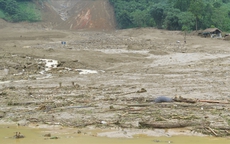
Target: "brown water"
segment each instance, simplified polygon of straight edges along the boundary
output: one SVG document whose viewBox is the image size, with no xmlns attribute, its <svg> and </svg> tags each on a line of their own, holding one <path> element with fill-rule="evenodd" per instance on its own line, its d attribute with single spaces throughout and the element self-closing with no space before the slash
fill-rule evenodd
<svg viewBox="0 0 230 144">
<path fill-rule="evenodd" d="M 78 134 L 76 129 L 74 132 L 73 130 L 69 131 L 68 129 L 60 129 L 62 130 L 54 129 L 43 129 L 23 127 L 4 126 L 0 126 L 0 144 L 74 144 L 78 143 L 89 144 L 141 144 L 139 143 L 147 144 L 162 143 L 185 144 L 215 144 L 219 143 L 224 144 L 228 144 L 230 143 L 230 139 L 226 138 L 203 137 L 187 136 L 183 136 L 161 137 L 149 137 L 142 135 L 141 137 L 140 135 L 133 138 L 127 139 L 129 138 L 114 138 L 100 137 L 92 136 L 96 134 L 95 133 L 95 132 L 88 134 Z M 13 136 L 16 132 L 21 132 L 21 134 L 25 135 L 25 138 L 19 139 L 14 139 Z M 48 133 L 51 133 L 52 136 L 58 137 L 58 139 L 52 139 L 44 137 L 43 135 Z"/>
</svg>

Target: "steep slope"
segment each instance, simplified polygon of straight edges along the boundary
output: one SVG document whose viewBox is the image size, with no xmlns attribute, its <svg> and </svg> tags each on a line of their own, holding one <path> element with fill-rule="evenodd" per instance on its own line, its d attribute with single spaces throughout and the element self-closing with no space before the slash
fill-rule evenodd
<svg viewBox="0 0 230 144">
<path fill-rule="evenodd" d="M 51 23 L 52 23 L 54 28 L 61 29 L 67 29 L 71 30 L 82 29 L 103 30 L 106 30 L 115 29 L 116 23 L 115 25 L 115 21 L 113 9 L 108 0 L 50 0 L 49 2 L 45 3 L 43 9 L 46 9 L 46 11 L 43 11 L 43 17 L 44 21 Z"/>
<path fill-rule="evenodd" d="M 62 22 L 62 19 L 61 19 L 59 14 L 55 11 L 53 6 L 49 3 L 43 3 L 39 5 L 42 16 L 42 21 L 47 23 L 48 22 L 53 28 L 53 26 L 57 26 L 58 24 Z"/>
</svg>

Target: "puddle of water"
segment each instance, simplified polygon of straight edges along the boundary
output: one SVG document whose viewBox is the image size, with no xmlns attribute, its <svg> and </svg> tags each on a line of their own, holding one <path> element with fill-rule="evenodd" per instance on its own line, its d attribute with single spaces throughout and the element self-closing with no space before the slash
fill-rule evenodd
<svg viewBox="0 0 230 144">
<path fill-rule="evenodd" d="M 4 126 L 0 126 L 0 143 L 11 144 L 19 144 L 17 143 L 26 144 L 64 144 L 62 143 L 69 144 L 83 143 L 86 144 L 120 144 L 138 144 L 142 143 L 146 144 L 163 143 L 161 144 L 167 143 L 182 144 L 214 144 L 219 143 L 224 144 L 228 144 L 230 143 L 230 139 L 224 138 L 205 137 L 183 136 L 161 137 L 149 137 L 145 135 L 137 135 L 133 138 L 115 138 L 99 137 L 81 134 L 77 134 L 77 129 L 72 130 L 74 129 L 68 130 L 70 129 L 65 129 L 57 130 L 57 128 L 51 129 L 45 129 L 22 127 Z M 25 138 L 19 139 L 15 139 L 11 137 L 16 133 L 14 132 L 21 132 L 21 134 L 25 135 Z M 49 133 L 53 136 L 57 136 L 59 138 L 57 139 L 49 139 L 44 137 L 43 135 Z"/>
</svg>

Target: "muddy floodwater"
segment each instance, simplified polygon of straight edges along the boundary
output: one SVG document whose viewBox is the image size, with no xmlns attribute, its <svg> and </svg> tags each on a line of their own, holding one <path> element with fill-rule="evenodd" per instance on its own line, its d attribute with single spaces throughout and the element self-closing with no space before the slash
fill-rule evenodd
<svg viewBox="0 0 230 144">
<path fill-rule="evenodd" d="M 64 144 L 62 143 L 69 144 L 81 143 L 88 144 L 119 144 L 138 144 L 143 143 L 148 144 L 161 143 L 188 144 L 214 144 L 218 143 L 225 144 L 229 144 L 230 140 L 229 138 L 218 138 L 206 136 L 183 136 L 157 137 L 151 137 L 144 135 L 137 135 L 132 138 L 118 138 L 98 137 L 96 132 L 100 132 L 95 130 L 91 131 L 90 130 L 82 132 L 76 129 L 60 128 L 36 128 L 22 127 L 8 126 L 4 125 L 0 127 L 0 143 L 11 144 L 32 144 L 30 143 L 37 144 Z M 23 138 L 15 138 L 14 136 L 16 132 L 21 132 L 19 133 L 25 137 Z"/>
</svg>

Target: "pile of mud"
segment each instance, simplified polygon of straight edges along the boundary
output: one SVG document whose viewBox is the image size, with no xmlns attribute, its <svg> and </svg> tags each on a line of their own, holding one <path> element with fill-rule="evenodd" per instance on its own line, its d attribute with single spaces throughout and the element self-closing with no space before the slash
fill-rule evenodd
<svg viewBox="0 0 230 144">
<path fill-rule="evenodd" d="M 230 35 L 229 35 L 225 37 L 224 40 L 230 41 Z"/>
</svg>

